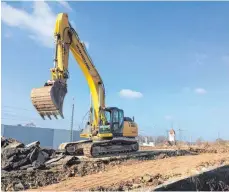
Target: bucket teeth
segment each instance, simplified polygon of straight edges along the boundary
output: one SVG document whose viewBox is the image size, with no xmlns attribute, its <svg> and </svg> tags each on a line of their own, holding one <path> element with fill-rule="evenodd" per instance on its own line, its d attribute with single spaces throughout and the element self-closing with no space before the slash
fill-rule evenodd
<svg viewBox="0 0 229 192">
<path fill-rule="evenodd" d="M 63 118 L 64 118 L 62 110 L 63 110 L 63 104 L 65 96 L 67 92 L 67 88 L 66 84 L 58 80 L 59 81 L 54 81 L 51 85 L 50 83 L 41 88 L 36 88 L 32 89 L 31 94 L 31 98 L 33 106 L 34 106 L 44 121 L 46 116 L 47 117 L 51 120 L 53 115 L 57 120 L 59 115 Z"/>
</svg>

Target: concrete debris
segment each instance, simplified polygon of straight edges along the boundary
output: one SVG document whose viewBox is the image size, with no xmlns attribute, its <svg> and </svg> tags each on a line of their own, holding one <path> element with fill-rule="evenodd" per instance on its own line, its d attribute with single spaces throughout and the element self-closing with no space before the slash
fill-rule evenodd
<svg viewBox="0 0 229 192">
<path fill-rule="evenodd" d="M 36 142 L 33 142 L 29 144 L 26 145 L 26 147 L 37 146 L 37 148 L 40 144 L 40 142 L 38 141 L 34 141 Z"/>
<path fill-rule="evenodd" d="M 22 170 L 32 167 L 36 169 L 45 168 L 45 162 L 50 159 L 50 156 L 52 156 L 54 152 L 54 150 L 46 149 L 41 149 L 39 146 L 40 142 L 38 141 L 37 141 L 25 146 L 24 144 L 13 139 L 7 139 L 3 137 L 1 139 L 2 149 L 1 154 L 2 160 L 1 158 L 2 167 L 1 165 L 2 170 L 8 171 L 17 170 L 21 169 Z"/>
<path fill-rule="evenodd" d="M 6 139 L 5 137 L 1 136 L 1 147 L 6 149 L 7 148 L 23 148 L 24 146 L 24 144 L 14 139 L 10 138 Z"/>
</svg>

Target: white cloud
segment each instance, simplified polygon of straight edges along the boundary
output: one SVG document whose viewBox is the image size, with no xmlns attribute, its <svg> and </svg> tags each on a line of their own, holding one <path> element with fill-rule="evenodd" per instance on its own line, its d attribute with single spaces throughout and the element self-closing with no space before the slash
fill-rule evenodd
<svg viewBox="0 0 229 192">
<path fill-rule="evenodd" d="M 122 89 L 119 93 L 120 97 L 127 98 L 135 99 L 136 98 L 142 98 L 143 96 L 144 95 L 140 92 L 135 91 L 128 89 Z"/>
<path fill-rule="evenodd" d="M 205 89 L 201 88 L 197 88 L 193 91 L 195 91 L 195 93 L 202 95 L 207 93 L 207 91 Z"/>
<path fill-rule="evenodd" d="M 170 115 L 166 115 L 165 118 L 165 120 L 172 120 L 174 118 Z"/>
<path fill-rule="evenodd" d="M 72 11 L 72 9 L 69 4 L 69 3 L 63 0 L 57 0 L 58 2 L 59 3 L 64 7 L 69 10 Z"/>
<path fill-rule="evenodd" d="M 208 92 L 203 88 L 197 88 L 193 89 L 189 87 L 184 87 L 182 90 L 183 93 L 193 93 L 193 92 L 200 95 L 206 94 Z"/>
<path fill-rule="evenodd" d="M 53 31 L 54 29 L 56 19 L 56 15 L 51 9 L 47 3 L 43 1 L 37 1 L 33 2 L 33 12 L 29 13 L 22 9 L 12 7 L 5 2 L 2 2 L 1 14 L 2 16 L 2 22 L 9 26 L 13 27 L 17 27 L 23 30 L 25 30 L 29 32 L 29 38 L 30 38 L 40 43 L 45 46 L 50 48 L 54 47 Z"/>
</svg>

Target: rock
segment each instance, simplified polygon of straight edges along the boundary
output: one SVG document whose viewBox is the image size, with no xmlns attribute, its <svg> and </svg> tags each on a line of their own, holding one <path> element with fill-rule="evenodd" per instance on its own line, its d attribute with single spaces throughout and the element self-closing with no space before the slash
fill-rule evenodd
<svg viewBox="0 0 229 192">
<path fill-rule="evenodd" d="M 14 190 L 17 191 L 21 191 L 25 189 L 24 185 L 20 182 L 14 185 Z"/>
<path fill-rule="evenodd" d="M 30 164 L 28 165 L 27 165 L 20 167 L 20 170 L 29 170 L 27 169 L 33 166 Z"/>
<path fill-rule="evenodd" d="M 12 163 L 10 162 L 4 162 L 4 164 L 3 162 L 1 166 L 2 170 L 9 171 L 13 169 L 12 167 Z"/>
<path fill-rule="evenodd" d="M 6 187 L 4 191 L 14 191 L 13 184 L 12 183 L 10 184 Z"/>
<path fill-rule="evenodd" d="M 26 155 L 26 156 L 31 153 L 34 149 L 36 147 L 31 147 L 29 148 L 20 148 L 19 150 L 20 154 Z"/>
<path fill-rule="evenodd" d="M 13 143 L 8 144 L 5 148 L 23 148 L 24 146 L 24 144 L 23 143 L 15 142 Z"/>
<path fill-rule="evenodd" d="M 1 137 L 1 147 L 4 147 L 7 142 L 6 138 L 2 136 Z"/>
<path fill-rule="evenodd" d="M 5 137 L 1 137 L 1 147 L 4 148 L 17 148 L 24 147 L 24 144 L 14 139 L 10 138 L 6 139 Z"/>
<path fill-rule="evenodd" d="M 137 184 L 135 182 L 132 186 L 133 189 L 140 188 L 141 186 L 141 184 Z"/>
<path fill-rule="evenodd" d="M 70 157 L 65 157 L 65 162 L 63 163 L 67 166 L 70 166 L 76 163 L 79 163 L 80 162 L 78 158 L 74 156 L 68 156 Z"/>
<path fill-rule="evenodd" d="M 16 154 L 15 154 L 9 158 L 8 161 L 9 162 L 15 162 L 17 158 Z"/>
<path fill-rule="evenodd" d="M 61 155 L 61 156 L 54 158 L 51 159 L 45 162 L 45 165 L 54 164 L 52 165 L 59 164 L 55 162 L 57 162 L 61 159 L 65 157 L 65 155 Z"/>
<path fill-rule="evenodd" d="M 7 149 L 3 149 L 1 153 L 2 153 L 2 158 L 4 159 L 8 159 L 12 156 L 18 154 L 19 150 L 20 149 L 14 148 L 5 148 Z"/>
<path fill-rule="evenodd" d="M 34 167 L 31 167 L 27 168 L 27 171 L 29 172 L 34 171 Z"/>
<path fill-rule="evenodd" d="M 69 172 L 68 171 L 67 177 L 71 177 L 75 176 L 74 170 Z"/>
<path fill-rule="evenodd" d="M 34 168 L 35 167 L 37 169 L 41 169 L 45 167 L 46 167 L 45 164 L 45 162 L 49 159 L 49 155 L 45 152 L 43 151 L 39 151 L 37 158 L 32 164 Z"/>
<path fill-rule="evenodd" d="M 44 158 L 46 162 L 49 158 L 49 154 L 44 151 L 40 151 L 40 154 L 41 152 L 44 157 Z"/>
<path fill-rule="evenodd" d="M 24 158 L 26 159 L 23 159 L 19 161 L 12 164 L 12 168 L 14 169 L 18 169 L 18 168 L 28 164 L 30 163 L 28 158 Z"/>
<path fill-rule="evenodd" d="M 152 177 L 148 174 L 147 174 L 142 177 L 142 181 L 145 183 L 146 182 L 151 182 L 152 181 Z"/>
<path fill-rule="evenodd" d="M 46 153 L 50 156 L 52 156 L 55 152 L 55 150 L 53 149 L 42 149 L 40 150 Z"/>
</svg>

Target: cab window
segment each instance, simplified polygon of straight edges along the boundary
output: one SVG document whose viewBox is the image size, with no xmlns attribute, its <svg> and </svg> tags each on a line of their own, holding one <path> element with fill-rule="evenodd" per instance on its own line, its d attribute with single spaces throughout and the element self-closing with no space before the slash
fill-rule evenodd
<svg viewBox="0 0 229 192">
<path fill-rule="evenodd" d="M 111 120 L 111 115 L 110 111 L 105 111 L 105 116 L 106 120 L 105 124 L 108 125 L 110 124 Z"/>
<path fill-rule="evenodd" d="M 113 123 L 118 123 L 119 121 L 119 114 L 117 110 L 114 110 L 113 113 Z"/>
<path fill-rule="evenodd" d="M 124 120 L 124 115 L 122 110 L 120 110 L 119 113 L 119 126 L 120 128 L 123 124 Z"/>
</svg>

